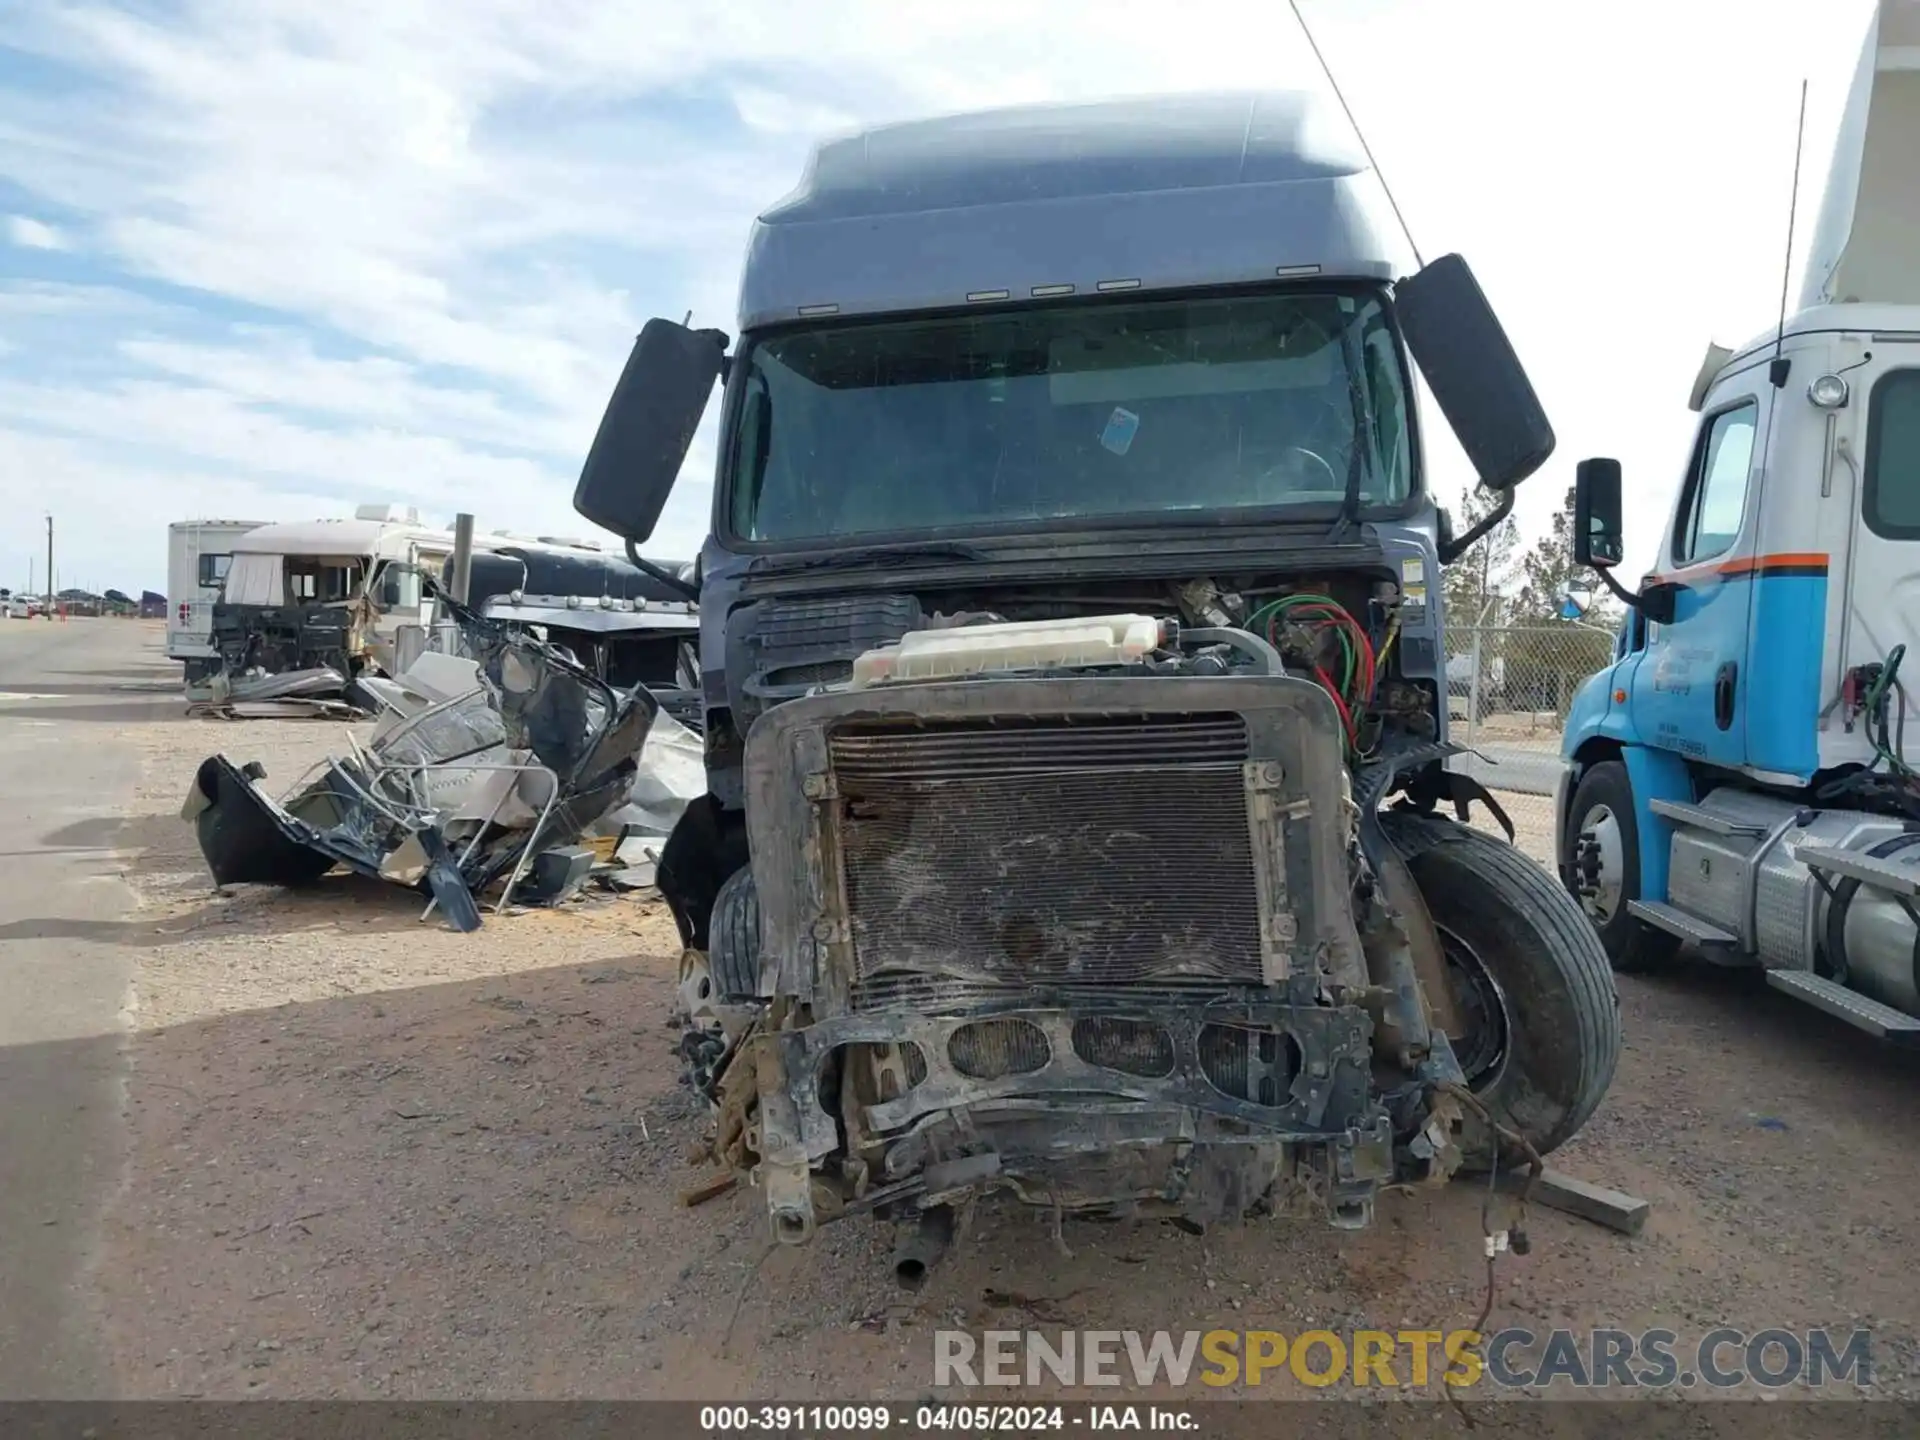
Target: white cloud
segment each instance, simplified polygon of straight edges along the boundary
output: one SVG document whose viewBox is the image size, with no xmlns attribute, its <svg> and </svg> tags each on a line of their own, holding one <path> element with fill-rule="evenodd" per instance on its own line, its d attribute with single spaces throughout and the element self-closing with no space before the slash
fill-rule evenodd
<svg viewBox="0 0 1920 1440">
<path fill-rule="evenodd" d="M 8 216 L 8 235 L 12 244 L 21 248 L 52 251 L 68 249 L 68 240 L 56 227 L 34 218 L 20 215 Z"/>
<path fill-rule="evenodd" d="M 873 0 L 737 0 L 722 8 L 568 0 L 396 0 L 316 6 L 304 0 L 187 0 L 165 13 L 82 0 L 22 11 L 9 41 L 89 79 L 84 99 L 44 85 L 0 91 L 0 173 L 50 212 L 75 216 L 102 264 L 84 287 L 0 285 L 0 316 L 28 315 L 39 327 L 0 364 L 0 426 L 13 456 L 59 467 L 64 490 L 110 521 L 70 541 L 135 587 L 160 577 L 162 518 L 204 510 L 203 492 L 318 513 L 372 497 L 479 511 L 483 525 L 572 530 L 570 484 L 632 333 L 653 312 L 726 323 L 750 215 L 791 188 L 812 138 L 850 125 L 987 104 L 1158 90 L 1321 83 L 1285 6 L 1187 0 L 1176 12 L 1145 0 L 991 0 L 904 6 Z M 1625 0 L 1604 9 L 1511 0 L 1314 0 L 1305 8 L 1427 253 L 1458 249 L 1472 259 L 1555 418 L 1561 453 L 1519 500 L 1523 526 L 1543 529 L 1582 454 L 1615 453 L 1626 463 L 1637 555 L 1657 533 L 1690 427 L 1681 399 L 1708 339 L 1744 339 L 1767 322 L 1778 284 L 1799 77 L 1813 78 L 1805 199 L 1817 195 L 1834 114 L 1851 73 L 1866 0 L 1832 4 L 1818 27 L 1790 0 Z M 703 529 L 712 437 L 705 433 L 664 525 L 663 545 L 686 554 Z M 1458 487 L 1464 467 L 1434 416 L 1439 487 Z M 42 493 L 7 465 L 0 489 Z"/>
</svg>

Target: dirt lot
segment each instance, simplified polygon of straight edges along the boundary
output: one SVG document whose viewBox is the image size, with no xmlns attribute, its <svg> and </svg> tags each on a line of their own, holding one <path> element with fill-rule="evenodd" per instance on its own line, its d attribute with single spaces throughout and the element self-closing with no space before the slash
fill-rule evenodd
<svg viewBox="0 0 1920 1440">
<path fill-rule="evenodd" d="M 493 919 L 474 937 L 419 922 L 418 899 L 372 883 L 329 881 L 315 894 L 213 893 L 178 806 L 195 763 L 213 749 L 263 761 L 281 786 L 341 740 L 336 725 L 171 721 L 142 729 L 145 778 L 122 840 L 143 905 L 126 939 L 138 952 L 125 1179 L 108 1218 L 95 1279 L 123 1392 L 151 1396 L 659 1397 L 910 1398 L 928 1393 L 934 1328 L 1459 1328 L 1472 1322 L 1484 1293 L 1477 1189 L 1386 1196 L 1372 1231 L 1346 1236 L 1310 1222 L 1273 1222 L 1196 1237 L 1169 1226 L 1066 1225 L 1062 1252 L 1043 1218 L 995 1207 L 918 1296 L 893 1290 L 884 1230 L 862 1221 L 826 1229 L 808 1249 L 768 1252 L 758 1195 L 740 1192 L 685 1210 L 676 1192 L 701 1178 L 681 1156 L 704 1122 L 670 1058 L 674 932 L 658 904 L 625 897 Z M 1668 1327 L 1692 1340 L 1714 1326 L 1874 1326 L 1877 1390 L 1920 1395 L 1919 1308 L 1905 1262 L 1920 1179 L 1920 1116 L 1910 1102 L 1919 1068 L 1748 984 L 1698 968 L 1661 981 L 1622 981 L 1628 1047 L 1610 1100 L 1559 1162 L 1573 1173 L 1649 1197 L 1654 1218 L 1634 1241 L 1548 1211 L 1532 1217 L 1532 1254 L 1505 1258 L 1492 1325 Z"/>
</svg>

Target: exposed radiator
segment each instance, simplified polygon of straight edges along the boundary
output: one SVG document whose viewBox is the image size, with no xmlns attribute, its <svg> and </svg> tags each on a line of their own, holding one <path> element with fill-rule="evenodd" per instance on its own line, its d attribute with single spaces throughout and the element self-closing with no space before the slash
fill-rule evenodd
<svg viewBox="0 0 1920 1440">
<path fill-rule="evenodd" d="M 904 970 L 999 990 L 1044 986 L 1110 991 L 1261 982 L 1260 923 L 1242 765 L 1249 752 L 1245 722 L 1225 714 L 949 722 L 908 727 L 841 727 L 828 742 L 840 798 L 837 821 L 856 968 L 855 1004 L 896 988 Z"/>
</svg>

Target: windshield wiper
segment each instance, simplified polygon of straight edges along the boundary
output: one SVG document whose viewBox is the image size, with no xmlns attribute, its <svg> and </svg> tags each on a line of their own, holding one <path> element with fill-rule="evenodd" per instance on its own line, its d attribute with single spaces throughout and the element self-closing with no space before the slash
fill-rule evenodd
<svg viewBox="0 0 1920 1440">
<path fill-rule="evenodd" d="M 1326 538 L 1329 543 L 1343 542 L 1359 520 L 1362 484 L 1364 471 L 1363 443 L 1371 439 L 1370 397 L 1363 393 L 1364 356 L 1351 325 L 1342 332 L 1341 343 L 1344 361 L 1348 371 L 1348 392 L 1353 424 L 1353 435 L 1343 496 L 1335 523 Z"/>
<path fill-rule="evenodd" d="M 971 562 L 985 561 L 991 557 L 977 547 L 954 541 L 919 541 L 872 545 L 820 555 L 775 555 L 758 557 L 749 566 L 750 573 L 787 573 L 814 570 L 835 570 L 882 564 L 892 559 L 953 559 Z"/>
</svg>

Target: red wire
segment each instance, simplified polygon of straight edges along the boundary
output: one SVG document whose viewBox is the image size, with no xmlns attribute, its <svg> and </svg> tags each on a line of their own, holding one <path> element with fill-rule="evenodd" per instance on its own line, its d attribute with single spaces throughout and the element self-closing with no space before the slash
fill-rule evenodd
<svg viewBox="0 0 1920 1440">
<path fill-rule="evenodd" d="M 1298 606 L 1283 618 L 1297 620 L 1321 630 L 1334 625 L 1343 626 L 1356 643 L 1357 663 L 1356 667 L 1357 699 L 1361 704 L 1370 701 L 1374 692 L 1377 676 L 1377 654 L 1365 628 L 1339 603 L 1309 602 Z M 1350 745 L 1357 745 L 1358 736 L 1352 709 L 1329 675 L 1317 664 L 1312 667 L 1317 680 L 1334 701 Z M 1267 622 L 1268 640 L 1275 643 L 1281 616 L 1272 616 Z"/>
<path fill-rule="evenodd" d="M 1297 609 L 1301 619 L 1320 628 L 1335 625 L 1342 626 L 1354 640 L 1358 660 L 1356 677 L 1361 701 L 1372 699 L 1377 677 L 1377 655 L 1368 633 L 1344 607 L 1314 602 L 1300 605 Z"/>
<path fill-rule="evenodd" d="M 1357 735 L 1350 710 L 1329 676 L 1317 664 L 1313 670 L 1319 682 L 1332 699 L 1338 711 L 1350 745 L 1357 744 Z"/>
</svg>

